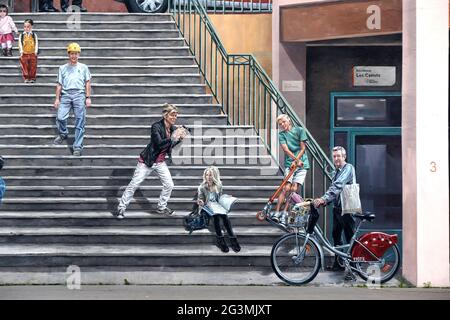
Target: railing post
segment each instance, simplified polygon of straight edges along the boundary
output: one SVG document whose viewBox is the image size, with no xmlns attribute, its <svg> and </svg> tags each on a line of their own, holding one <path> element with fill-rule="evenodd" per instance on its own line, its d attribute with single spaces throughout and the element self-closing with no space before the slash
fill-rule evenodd
<svg viewBox="0 0 450 320">
<path fill-rule="evenodd" d="M 229 102 L 229 82 L 230 84 L 229 77 L 229 56 L 227 56 L 225 57 L 226 61 L 226 76 L 227 74 L 226 80 L 227 84 L 226 97 L 227 97 L 226 102 L 226 112 L 228 116 L 229 114 L 229 107 L 230 109 Z"/>
</svg>

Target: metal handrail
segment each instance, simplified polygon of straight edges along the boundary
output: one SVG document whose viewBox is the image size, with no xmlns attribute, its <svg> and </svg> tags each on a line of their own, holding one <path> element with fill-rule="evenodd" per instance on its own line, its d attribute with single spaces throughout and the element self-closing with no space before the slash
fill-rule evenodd
<svg viewBox="0 0 450 320">
<path fill-rule="evenodd" d="M 228 54 L 206 11 L 199 0 L 186 0 L 182 6 L 180 2 L 172 2 L 170 10 L 175 21 L 191 53 L 195 58 L 208 89 L 221 107 L 223 113 L 227 115 L 228 123 L 234 125 L 249 125 L 253 127 L 278 165 L 278 158 L 273 144 L 278 144 L 277 137 L 278 133 L 277 128 L 272 128 L 273 120 L 280 114 L 287 114 L 292 120 L 294 126 L 299 126 L 305 130 L 307 137 L 306 148 L 311 160 L 311 194 L 325 191 L 332 177 L 333 164 L 300 119 L 280 91 L 252 54 Z M 318 191 L 316 181 L 320 181 L 323 188 Z M 318 180 L 317 172 L 322 174 L 322 181 Z M 324 229 L 326 229 L 326 221 L 324 221 Z"/>
</svg>

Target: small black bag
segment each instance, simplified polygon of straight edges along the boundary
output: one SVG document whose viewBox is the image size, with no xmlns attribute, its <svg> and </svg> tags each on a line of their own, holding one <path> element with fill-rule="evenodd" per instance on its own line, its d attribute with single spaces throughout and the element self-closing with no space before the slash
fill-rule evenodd
<svg viewBox="0 0 450 320">
<path fill-rule="evenodd" d="M 203 228 L 208 228 L 209 224 L 210 217 L 208 213 L 196 203 L 193 206 L 192 210 L 189 214 L 184 220 L 184 226 L 186 231 L 189 231 L 189 234 L 196 230 L 205 229 Z M 195 201 L 198 197 L 194 197 Z"/>
</svg>

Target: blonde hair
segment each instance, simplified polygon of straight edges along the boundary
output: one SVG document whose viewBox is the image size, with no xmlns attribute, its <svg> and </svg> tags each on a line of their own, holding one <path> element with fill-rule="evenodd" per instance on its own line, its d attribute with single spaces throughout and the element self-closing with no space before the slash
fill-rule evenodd
<svg viewBox="0 0 450 320">
<path fill-rule="evenodd" d="M 288 121 L 292 124 L 292 122 L 290 118 L 287 114 L 283 114 L 279 115 L 276 119 L 277 124 L 281 119 L 284 119 Z"/>
<path fill-rule="evenodd" d="M 203 184 L 207 185 L 208 184 L 207 182 L 206 175 L 209 171 L 211 173 L 213 182 L 213 188 L 215 192 L 219 192 L 219 188 L 220 190 L 222 187 L 222 183 L 220 177 L 220 173 L 218 168 L 214 166 L 210 166 L 204 170 L 203 177 Z"/>
<path fill-rule="evenodd" d="M 162 111 L 163 116 L 165 116 L 174 111 L 178 113 L 178 108 L 174 105 L 167 103 L 166 102 L 163 106 L 163 113 Z"/>
</svg>

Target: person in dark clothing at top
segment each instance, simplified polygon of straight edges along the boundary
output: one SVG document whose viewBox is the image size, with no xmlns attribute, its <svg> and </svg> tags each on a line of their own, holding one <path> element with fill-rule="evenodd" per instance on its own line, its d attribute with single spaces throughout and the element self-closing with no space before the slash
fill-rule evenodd
<svg viewBox="0 0 450 320">
<path fill-rule="evenodd" d="M 53 4 L 53 0 L 39 0 L 39 11 L 42 12 L 59 12 L 59 10 L 55 8 Z"/>
<path fill-rule="evenodd" d="M 131 201 L 136 190 L 139 187 L 149 174 L 155 171 L 159 178 L 163 186 L 159 199 L 157 213 L 170 215 L 174 212 L 166 206 L 174 186 L 170 172 L 166 163 L 166 155 L 171 162 L 171 149 L 183 140 L 186 135 L 186 131 L 181 128 L 179 131 L 175 125 L 178 114 L 178 110 L 176 106 L 167 103 L 163 107 L 163 118 L 151 125 L 151 140 L 145 149 L 141 152 L 139 160 L 132 179 L 125 190 L 119 203 L 116 215 L 117 219 L 123 219 L 127 207 Z"/>
<path fill-rule="evenodd" d="M 79 7 L 81 12 L 87 12 L 87 9 L 83 7 L 82 6 L 82 0 L 72 0 L 72 6 L 77 6 Z M 61 0 L 61 10 L 66 13 L 70 5 L 69 4 L 69 0 Z"/>
<path fill-rule="evenodd" d="M 39 6 L 40 12 L 59 12 L 59 10 L 55 8 L 53 4 L 53 0 L 39 0 Z M 60 0 L 61 10 L 66 13 L 70 5 L 69 4 L 69 0 Z M 86 8 L 82 7 L 82 0 L 73 0 L 72 3 L 73 6 L 77 6 L 79 7 L 81 12 L 87 12 Z"/>
</svg>

